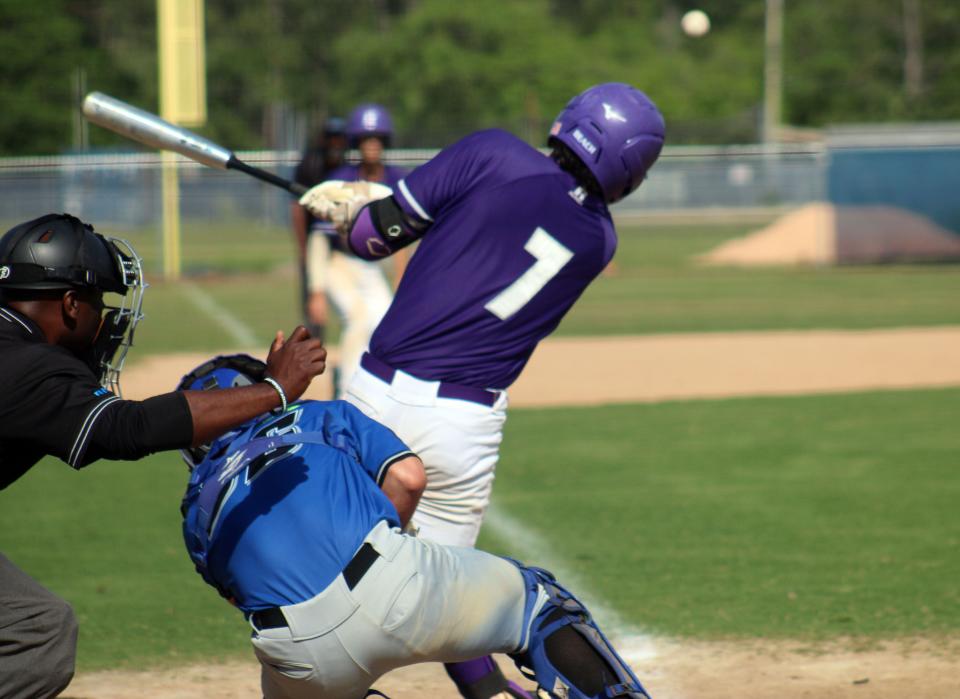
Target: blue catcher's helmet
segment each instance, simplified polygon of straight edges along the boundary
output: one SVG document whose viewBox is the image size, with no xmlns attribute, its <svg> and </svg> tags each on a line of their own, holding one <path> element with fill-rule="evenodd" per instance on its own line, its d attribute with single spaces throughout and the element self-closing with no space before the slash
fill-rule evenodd
<svg viewBox="0 0 960 699">
<path fill-rule="evenodd" d="M 346 133 L 352 145 L 356 146 L 361 140 L 367 137 L 379 137 L 383 142 L 387 147 L 393 134 L 393 125 L 391 116 L 387 109 L 380 105 L 372 103 L 358 105 L 351 113 L 347 121 Z"/>
<path fill-rule="evenodd" d="M 607 203 L 617 202 L 637 188 L 659 156 L 665 137 L 664 119 L 655 105 L 644 93 L 625 83 L 605 83 L 591 87 L 572 99 L 560 113 L 551 127 L 548 144 L 563 143 L 575 156 L 581 160 L 597 181 Z"/>
<path fill-rule="evenodd" d="M 251 385 L 262 381 L 266 373 L 266 363 L 245 354 L 217 356 L 195 368 L 181 379 L 176 390 L 214 390 Z M 204 459 L 211 449 L 212 443 L 180 450 L 182 457 L 191 471 Z"/>
</svg>

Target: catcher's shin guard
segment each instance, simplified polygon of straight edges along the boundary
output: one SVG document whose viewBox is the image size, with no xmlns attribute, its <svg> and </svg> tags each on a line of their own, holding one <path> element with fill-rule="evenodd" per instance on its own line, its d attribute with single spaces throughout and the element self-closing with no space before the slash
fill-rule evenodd
<svg viewBox="0 0 960 699">
<path fill-rule="evenodd" d="M 509 655 L 524 675 L 537 683 L 539 696 L 560 699 L 610 699 L 617 697 L 632 699 L 650 699 L 638 678 L 614 649 L 595 623 L 586 607 L 571 593 L 556 581 L 555 577 L 545 569 L 524 566 L 513 560 L 524 577 L 527 596 L 523 634 L 518 651 Z"/>
</svg>

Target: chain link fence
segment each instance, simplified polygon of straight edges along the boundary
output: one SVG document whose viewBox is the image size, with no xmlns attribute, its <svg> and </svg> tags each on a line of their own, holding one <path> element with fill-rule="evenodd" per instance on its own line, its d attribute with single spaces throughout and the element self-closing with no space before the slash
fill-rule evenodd
<svg viewBox="0 0 960 699">
<path fill-rule="evenodd" d="M 636 215 L 716 209 L 743 209 L 800 204 L 824 198 L 826 177 L 824 150 L 813 147 L 772 151 L 754 146 L 729 148 L 668 147 L 639 191 L 614 207 L 614 213 Z M 48 157 L 0 159 L 0 222 L 17 222 L 50 210 L 66 210 L 86 220 L 116 228 L 157 226 L 161 212 L 160 190 L 161 164 L 159 155 L 151 153 L 108 153 Z M 179 166 L 182 217 L 185 222 L 234 220 L 286 226 L 290 195 L 236 172 L 210 169 L 180 157 Z M 290 177 L 301 154 L 295 151 L 257 151 L 237 153 L 242 160 Z M 391 150 L 388 162 L 401 167 L 416 167 L 435 155 L 435 150 Z"/>
</svg>

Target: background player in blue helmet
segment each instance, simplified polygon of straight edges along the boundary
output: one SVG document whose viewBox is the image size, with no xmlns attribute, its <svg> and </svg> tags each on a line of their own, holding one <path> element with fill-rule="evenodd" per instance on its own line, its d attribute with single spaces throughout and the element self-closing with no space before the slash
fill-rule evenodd
<svg viewBox="0 0 960 699">
<path fill-rule="evenodd" d="M 300 263 L 302 300 L 305 324 L 313 337 L 323 340 L 328 316 L 325 271 L 330 253 L 330 241 L 313 216 L 295 201 L 291 207 L 291 221 Z M 323 127 L 312 139 L 295 170 L 294 180 L 308 188 L 325 181 L 331 173 L 343 164 L 348 145 L 345 120 L 337 117 L 331 117 L 325 120 Z"/>
<path fill-rule="evenodd" d="M 387 256 L 419 240 L 390 309 L 377 328 L 344 397 L 391 428 L 422 457 L 429 481 L 413 520 L 423 538 L 449 544 L 473 546 L 489 501 L 506 414 L 508 387 L 516 380 L 540 340 L 550 334 L 590 283 L 612 259 L 618 241 L 608 207 L 637 189 L 660 154 L 666 129 L 660 112 L 646 95 L 628 84 L 609 83 L 593 86 L 571 100 L 554 121 L 548 139 L 549 157 L 502 129 L 477 132 L 452 145 L 399 181 L 392 196 L 372 202 L 362 195 L 337 203 L 326 201 L 322 185 L 303 196 L 302 203 L 339 223 L 353 253 L 368 260 Z M 448 668 L 466 698 L 489 696 L 475 688 L 476 666 Z M 481 661 L 491 674 L 498 673 L 490 660 Z"/>
<path fill-rule="evenodd" d="M 635 699 L 646 697 L 643 687 L 593 623 L 587 610 L 547 572 L 470 548 L 443 546 L 402 533 L 425 486 L 421 461 L 393 432 L 344 401 L 301 401 L 263 415 L 205 446 L 183 451 L 192 475 L 182 504 L 184 539 L 191 557 L 203 578 L 246 615 L 253 630 L 251 640 L 262 667 L 262 689 L 266 699 L 319 697 L 359 699 L 377 678 L 397 667 L 421 662 L 462 660 L 493 652 L 508 652 L 550 696 L 579 699 L 620 696 Z M 182 379 L 181 390 L 212 390 L 258 382 L 266 366 L 248 356 L 216 357 Z"/>
<path fill-rule="evenodd" d="M 339 388 L 347 384 L 369 342 L 370 336 L 389 306 L 393 295 L 380 264 L 362 260 L 349 253 L 333 229 L 327 224 L 326 230 L 331 251 L 326 276 L 327 296 L 342 321 L 338 358 L 335 374 L 335 383 Z M 357 106 L 350 114 L 344 130 L 351 146 L 360 152 L 360 162 L 345 164 L 328 174 L 327 179 L 378 183 L 392 188 L 408 171 L 385 164 L 383 158 L 385 148 L 390 146 L 394 133 L 393 119 L 387 109 L 381 105 L 369 103 Z M 406 256 L 394 258 L 393 276 L 396 280 L 402 275 Z"/>
</svg>

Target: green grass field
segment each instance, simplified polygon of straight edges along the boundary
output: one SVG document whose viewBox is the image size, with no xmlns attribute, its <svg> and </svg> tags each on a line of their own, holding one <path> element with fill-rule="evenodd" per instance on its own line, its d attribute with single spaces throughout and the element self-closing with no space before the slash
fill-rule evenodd
<svg viewBox="0 0 960 699">
<path fill-rule="evenodd" d="M 873 328 L 960 323 L 960 267 L 953 265 L 906 265 L 781 269 L 715 269 L 696 266 L 691 257 L 748 230 L 744 227 L 662 226 L 653 228 L 623 228 L 614 275 L 601 277 L 591 286 L 558 329 L 557 335 L 580 335 L 822 328 Z M 289 234 L 281 230 L 245 230 L 234 244 L 224 242 L 234 229 L 226 228 L 185 236 L 186 282 L 178 283 L 156 282 L 145 298 L 147 321 L 142 325 L 132 360 L 147 353 L 215 349 L 237 344 L 225 330 L 195 303 L 197 287 L 250 329 L 264 348 L 277 328 L 288 332 L 299 321 L 298 288 Z M 332 325 L 331 340 L 336 339 L 336 323 Z"/>
<path fill-rule="evenodd" d="M 686 402 L 581 409 L 519 410 L 510 415 L 496 487 L 497 499 L 504 508 L 539 532 L 589 579 L 596 592 L 636 624 L 660 634 L 702 637 L 787 637 L 817 639 L 856 635 L 873 637 L 960 632 L 960 483 L 956 471 L 960 440 L 955 420 L 960 390 Z M 510 552 L 509 543 L 490 539 L 486 547 Z"/>
<path fill-rule="evenodd" d="M 704 638 L 874 639 L 916 635 L 956 637 L 960 630 L 960 543 L 957 410 L 960 389 L 788 398 L 745 399 L 544 410 L 511 410 L 494 497 L 501 508 L 545 539 L 600 597 L 632 624 L 657 634 Z M 134 464 L 101 463 L 80 474 L 51 459 L 0 494 L 0 551 L 75 605 L 81 622 L 80 669 L 139 667 L 249 655 L 245 622 L 194 574 L 180 539 L 178 505 L 187 474 L 177 455 L 165 454 Z M 941 265 L 779 270 L 703 269 L 689 258 L 746 229 L 665 227 L 622 231 L 617 273 L 597 280 L 558 331 L 564 335 L 775 329 L 888 327 L 960 323 L 960 267 Z M 265 348 L 276 329 L 290 330 L 299 318 L 287 232 L 225 229 L 187 236 L 188 275 L 182 284 L 156 283 L 146 297 L 147 318 L 131 358 L 155 352 L 215 350 L 235 346 L 234 338 L 203 305 L 223 307 Z M 485 530 L 481 545 L 508 554 L 511 546 Z M 144 253 L 156 254 L 144 238 Z"/>
<path fill-rule="evenodd" d="M 955 473 L 960 434 L 954 427 L 960 389 L 813 397 L 747 399 L 572 409 L 514 410 L 509 420 L 494 497 L 501 507 L 536 531 L 588 582 L 592 591 L 637 627 L 668 636 L 820 639 L 955 635 L 960 629 L 960 521 L 956 514 L 960 485 Z M 239 616 L 194 574 L 180 539 L 178 504 L 187 473 L 176 455 L 159 455 L 137 464 L 99 464 L 80 474 L 55 461 L 45 462 L 4 492 L 0 524 L 0 551 L 75 605 L 81 622 L 80 669 L 131 667 L 247 655 L 247 629 Z M 480 545 L 504 553 L 518 553 L 485 533 Z"/>
</svg>

